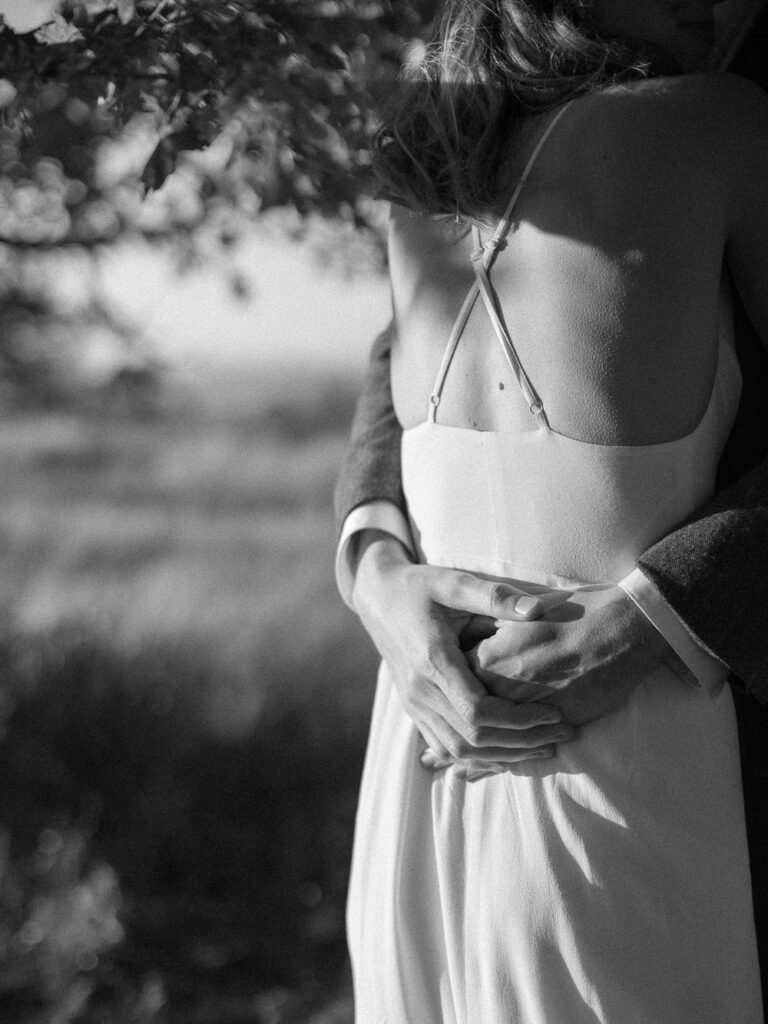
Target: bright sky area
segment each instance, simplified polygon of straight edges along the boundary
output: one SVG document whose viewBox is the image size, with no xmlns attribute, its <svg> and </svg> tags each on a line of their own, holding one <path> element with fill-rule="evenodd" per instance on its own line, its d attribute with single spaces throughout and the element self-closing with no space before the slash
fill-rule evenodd
<svg viewBox="0 0 768 1024">
<path fill-rule="evenodd" d="M 109 293 L 144 330 L 149 348 L 166 361 L 201 369 L 212 363 L 235 364 L 239 362 L 292 366 L 305 363 L 309 368 L 361 374 L 375 334 L 385 325 L 390 314 L 389 287 L 383 274 L 367 273 L 346 277 L 338 270 L 322 268 L 307 245 L 260 235 L 257 227 L 238 252 L 237 267 L 250 286 L 250 298 L 236 299 L 218 263 L 176 275 L 168 258 L 151 252 L 117 251 L 104 268 Z"/>
</svg>

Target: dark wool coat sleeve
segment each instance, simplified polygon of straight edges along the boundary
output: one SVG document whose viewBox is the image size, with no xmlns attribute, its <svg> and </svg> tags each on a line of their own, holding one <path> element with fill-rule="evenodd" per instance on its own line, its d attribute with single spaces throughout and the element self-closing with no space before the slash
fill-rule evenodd
<svg viewBox="0 0 768 1024">
<path fill-rule="evenodd" d="M 749 691 L 763 702 L 768 701 L 768 461 L 723 492 L 692 521 L 674 531 L 653 547 L 640 560 L 639 565 L 703 646 L 721 658 Z"/>
<path fill-rule="evenodd" d="M 376 500 L 390 500 L 405 513 L 405 501 L 402 490 L 400 464 L 400 441 L 402 432 L 393 408 L 390 384 L 390 349 L 395 328 L 393 320 L 374 342 L 362 391 L 356 407 L 349 444 L 336 485 L 334 501 L 338 530 L 347 516 L 357 505 Z"/>
</svg>

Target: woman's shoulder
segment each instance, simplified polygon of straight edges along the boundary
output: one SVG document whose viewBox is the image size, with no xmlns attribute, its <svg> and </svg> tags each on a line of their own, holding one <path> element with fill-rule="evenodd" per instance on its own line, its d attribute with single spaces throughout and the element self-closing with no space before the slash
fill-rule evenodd
<svg viewBox="0 0 768 1024">
<path fill-rule="evenodd" d="M 711 175 L 720 167 L 724 176 L 730 175 L 735 162 L 748 158 L 757 141 L 768 139 L 768 96 L 753 83 L 732 74 L 698 74 L 658 78 L 604 88 L 575 103 L 572 113 L 572 138 L 583 152 L 601 160 L 607 172 L 620 167 L 669 169 L 670 159 L 682 173 L 696 175 L 697 167 Z"/>
<path fill-rule="evenodd" d="M 739 76 L 727 73 L 702 73 L 667 77 L 658 77 L 606 87 L 589 94 L 584 105 L 584 114 L 594 122 L 596 128 L 615 129 L 620 126 L 668 129 L 682 132 L 682 137 L 699 134 L 708 138 L 722 131 L 729 135 L 755 125 L 755 118 L 763 118 L 768 110 L 768 95 L 756 85 Z"/>
</svg>

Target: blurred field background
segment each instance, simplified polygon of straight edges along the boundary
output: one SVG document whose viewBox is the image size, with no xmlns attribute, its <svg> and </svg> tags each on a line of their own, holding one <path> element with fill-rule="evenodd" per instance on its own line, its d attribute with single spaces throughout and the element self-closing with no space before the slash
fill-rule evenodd
<svg viewBox="0 0 768 1024">
<path fill-rule="evenodd" d="M 81 345 L 82 380 L 55 394 L 26 400 L 9 393 L 0 418 L 0 659 L 2 675 L 0 789 L 0 1020 L 9 1024 L 247 1024 L 349 1024 L 352 1018 L 342 919 L 352 825 L 375 668 L 372 649 L 334 591 L 331 498 L 366 351 L 383 311 L 381 281 L 319 272 L 305 251 L 284 244 L 295 299 L 317 343 L 307 347 L 300 324 L 265 327 L 259 256 L 249 253 L 252 297 L 234 299 L 214 270 L 193 283 L 169 275 L 145 325 L 143 370 L 116 360 L 93 381 L 94 354 L 105 344 Z M 356 352 L 333 341 L 358 288 L 373 287 Z M 194 291 L 208 309 L 215 296 L 218 330 L 196 339 L 184 328 L 194 317 Z M 307 293 L 320 286 L 339 320 L 318 318 Z M 125 292 L 136 265 L 126 260 L 122 273 Z"/>
<path fill-rule="evenodd" d="M 343 912 L 353 821 L 375 672 L 374 651 L 334 589 L 332 491 L 370 342 L 390 313 L 383 268 L 381 207 L 371 200 L 370 134 L 401 64 L 422 47 L 435 0 L 0 0 L 0 1024 L 353 1024 Z"/>
</svg>

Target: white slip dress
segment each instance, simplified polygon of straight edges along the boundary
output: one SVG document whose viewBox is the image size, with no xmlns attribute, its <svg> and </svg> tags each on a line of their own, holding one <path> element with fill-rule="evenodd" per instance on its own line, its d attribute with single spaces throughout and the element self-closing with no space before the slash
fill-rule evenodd
<svg viewBox="0 0 768 1024">
<path fill-rule="evenodd" d="M 548 761 L 522 763 L 468 782 L 450 768 L 434 773 L 419 765 L 425 744 L 381 665 L 359 803 L 348 903 L 348 933 L 355 989 L 356 1024 L 763 1024 L 734 711 L 728 687 L 715 696 L 661 667 L 645 680 L 621 709 L 585 726 Z M 452 333 L 425 422 L 403 433 L 402 473 L 413 533 L 422 560 L 507 580 L 568 589 L 615 584 L 633 569 L 640 554 L 713 494 L 717 463 L 734 417 L 741 384 L 729 316 L 722 316 L 718 366 L 708 407 L 696 428 L 682 439 L 654 445 L 612 446 L 578 441 L 553 431 L 501 319 L 488 273 L 511 222 L 513 208 L 548 131 L 541 139 L 492 239 L 472 253 L 477 277 Z M 529 432 L 477 431 L 440 424 L 436 416 L 448 367 L 476 298 L 483 300 L 536 424 Z"/>
</svg>

